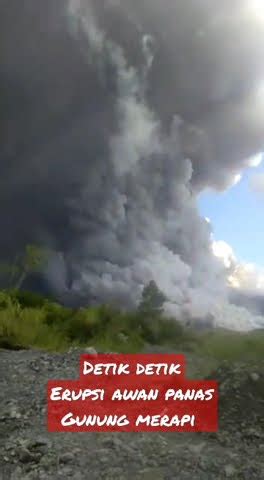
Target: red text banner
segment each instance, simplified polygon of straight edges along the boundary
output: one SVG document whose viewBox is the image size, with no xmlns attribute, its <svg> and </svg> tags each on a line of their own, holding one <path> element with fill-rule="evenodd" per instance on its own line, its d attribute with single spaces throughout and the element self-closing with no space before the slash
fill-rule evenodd
<svg viewBox="0 0 264 480">
<path fill-rule="evenodd" d="M 191 380 L 186 378 L 185 371 L 185 359 L 184 355 L 166 354 L 99 354 L 97 355 L 82 355 L 80 361 L 80 375 L 78 380 L 52 380 L 48 382 L 47 390 L 48 410 L 48 428 L 49 432 L 120 431 L 145 432 L 149 431 L 214 432 L 218 430 L 218 387 L 217 382 L 209 380 Z"/>
</svg>

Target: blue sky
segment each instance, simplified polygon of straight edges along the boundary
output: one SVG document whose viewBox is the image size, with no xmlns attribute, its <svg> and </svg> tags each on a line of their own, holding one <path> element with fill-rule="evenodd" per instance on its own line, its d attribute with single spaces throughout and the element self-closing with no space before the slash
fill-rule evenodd
<svg viewBox="0 0 264 480">
<path fill-rule="evenodd" d="M 226 241 L 233 249 L 235 254 L 238 259 L 246 262 L 252 262 L 264 268 L 264 199 L 251 191 L 249 184 L 250 176 L 260 173 L 264 173 L 264 168 L 263 164 L 257 168 L 250 168 L 244 173 L 241 181 L 236 185 L 223 193 L 207 192 L 202 193 L 198 201 L 200 211 L 202 215 L 210 219 L 213 229 L 214 239 Z"/>
</svg>

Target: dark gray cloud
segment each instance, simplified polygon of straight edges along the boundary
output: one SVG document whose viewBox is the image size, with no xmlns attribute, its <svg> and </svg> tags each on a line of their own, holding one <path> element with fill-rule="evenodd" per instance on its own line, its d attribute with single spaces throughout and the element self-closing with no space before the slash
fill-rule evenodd
<svg viewBox="0 0 264 480">
<path fill-rule="evenodd" d="M 41 241 L 64 253 L 51 266 L 48 277 L 53 289 L 62 292 L 68 286 L 79 294 L 129 304 L 137 301 L 144 283 L 154 278 L 172 300 L 168 308 L 178 315 L 203 316 L 219 302 L 226 301 L 225 272 L 211 251 L 210 226 L 198 213 L 195 196 L 204 187 L 225 188 L 263 146 L 264 93 L 262 97 L 264 24 L 247 6 L 248 2 L 148 0 L 111 0 L 26 1 L 10 0 L 0 5 L 0 80 L 2 103 L 0 113 L 0 222 L 1 228 L 0 253 L 11 256 L 27 242 Z"/>
</svg>

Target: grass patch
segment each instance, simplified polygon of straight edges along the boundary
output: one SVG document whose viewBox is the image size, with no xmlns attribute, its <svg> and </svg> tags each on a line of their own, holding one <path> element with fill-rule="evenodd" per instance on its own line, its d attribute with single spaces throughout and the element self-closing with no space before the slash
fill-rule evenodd
<svg viewBox="0 0 264 480">
<path fill-rule="evenodd" d="M 241 333 L 231 332 L 224 332 L 216 330 L 217 331 L 212 331 L 200 336 L 196 351 L 200 354 L 217 360 L 218 361 L 231 361 L 229 362 L 242 361 L 253 362 L 264 359 L 264 332 L 258 332 Z"/>
</svg>

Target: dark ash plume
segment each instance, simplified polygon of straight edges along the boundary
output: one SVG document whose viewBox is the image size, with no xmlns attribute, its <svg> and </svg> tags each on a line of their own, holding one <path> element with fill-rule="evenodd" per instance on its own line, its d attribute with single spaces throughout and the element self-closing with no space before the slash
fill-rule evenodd
<svg viewBox="0 0 264 480">
<path fill-rule="evenodd" d="M 225 188 L 232 183 L 235 175 L 250 163 L 250 157 L 263 147 L 264 96 L 262 90 L 264 72 L 262 64 L 264 27 L 247 8 L 247 2 L 186 1 L 160 0 L 112 0 L 26 1 L 10 0 L 0 6 L 0 80 L 3 102 L 1 109 L 0 188 L 1 255 L 10 257 L 28 242 L 44 242 L 60 253 L 48 272 L 49 283 L 58 295 L 76 294 L 131 306 L 138 301 L 144 284 L 153 278 L 171 300 L 166 308 L 179 316 L 205 316 L 228 298 L 223 268 L 211 251 L 210 226 L 199 215 L 196 205 L 196 196 L 204 187 Z"/>
</svg>

